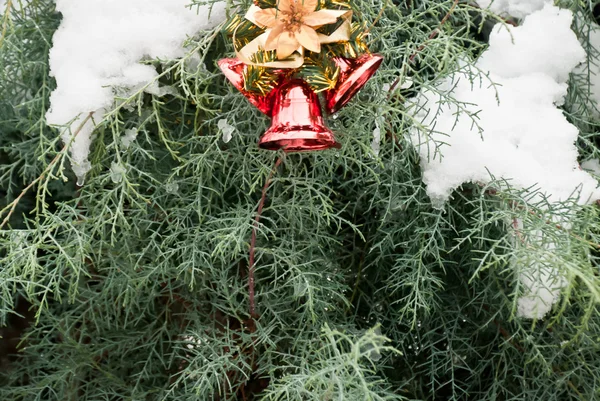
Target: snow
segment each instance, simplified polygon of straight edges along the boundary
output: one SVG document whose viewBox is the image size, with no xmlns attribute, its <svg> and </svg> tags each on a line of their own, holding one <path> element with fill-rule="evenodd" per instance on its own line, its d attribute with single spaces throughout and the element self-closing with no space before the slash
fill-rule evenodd
<svg viewBox="0 0 600 401">
<path fill-rule="evenodd" d="M 552 4 L 552 0 L 478 0 L 477 2 L 480 7 L 485 8 L 489 8 L 494 13 L 502 16 L 507 15 L 518 18 L 522 18 L 543 8 L 547 4 Z"/>
<path fill-rule="evenodd" d="M 165 184 L 165 189 L 167 193 L 174 195 L 178 193 L 179 188 L 179 184 L 176 182 L 169 182 Z"/>
<path fill-rule="evenodd" d="M 539 73 L 549 76 L 558 83 L 565 83 L 574 67 L 586 59 L 586 55 L 575 34 L 570 28 L 573 18 L 570 11 L 547 5 L 543 10 L 534 13 L 526 18 L 521 26 L 515 28 L 510 26 L 503 27 L 500 23 L 496 26 L 489 40 L 489 48 L 476 63 L 481 70 L 494 72 L 504 78 L 514 78 Z"/>
<path fill-rule="evenodd" d="M 582 204 L 600 196 L 595 179 L 578 167 L 575 143 L 579 132 L 556 106 L 562 104 L 567 88 L 568 73 L 585 58 L 585 53 L 570 28 L 573 14 L 569 11 L 548 6 L 525 19 L 522 27 L 496 28 L 491 35 L 489 48 L 476 63 L 477 67 L 490 78 L 481 77 L 478 72 L 465 68 L 437 85 L 437 92 L 425 90 L 412 102 L 417 108 L 416 119 L 435 131 L 413 127 L 410 132 L 410 138 L 421 154 L 425 181 L 432 203 L 441 208 L 454 189 L 466 182 L 491 182 L 491 176 L 510 180 L 511 185 L 518 188 L 528 188 L 535 185 L 552 201 L 565 201 L 581 186 L 579 197 Z M 530 32 L 536 32 L 534 41 Z M 448 102 L 450 96 L 455 102 Z"/>
<path fill-rule="evenodd" d="M 56 9 L 64 15 L 61 24 L 54 36 L 50 59 L 51 74 L 56 78 L 57 87 L 51 96 L 51 107 L 46 116 L 48 124 L 66 126 L 62 133 L 63 142 L 70 143 L 73 169 L 80 183 L 91 167 L 88 157 L 94 127 L 114 103 L 116 90 L 121 97 L 132 94 L 151 82 L 146 91 L 160 96 L 172 92 L 174 88 L 159 88 L 157 83 L 151 81 L 159 75 L 153 66 L 139 64 L 141 60 L 158 58 L 173 59 L 184 56 L 186 51 L 182 45 L 186 38 L 204 29 L 212 28 L 225 19 L 225 2 L 220 2 L 213 5 L 189 8 L 189 0 L 56 0 Z M 77 134 L 76 130 L 90 113 L 94 113 L 93 118 L 88 120 Z"/>
<path fill-rule="evenodd" d="M 12 12 L 19 11 L 21 11 L 21 7 L 22 5 L 26 5 L 26 3 L 24 3 L 28 0 L 14 0 L 11 2 L 11 6 Z M 6 0 L 0 0 L 0 16 L 2 16 L 5 14 L 6 8 L 8 1 Z"/>
<path fill-rule="evenodd" d="M 138 133 L 137 129 L 133 128 L 131 129 L 127 129 L 121 137 L 120 140 L 122 146 L 126 149 L 128 149 L 133 142 L 134 142 L 138 134 Z"/>
<path fill-rule="evenodd" d="M 111 164 L 110 172 L 110 176 L 113 183 L 119 183 L 122 181 L 126 171 L 125 167 L 124 167 L 118 163 L 113 161 Z"/>
<path fill-rule="evenodd" d="M 600 160 L 596 159 L 590 159 L 581 163 L 581 168 L 585 170 L 590 172 L 595 175 L 600 176 Z"/>
<path fill-rule="evenodd" d="M 379 155 L 381 144 L 381 131 L 379 124 L 380 125 L 376 120 L 376 128 L 374 128 L 373 133 L 373 138 L 371 142 L 371 149 L 373 153 L 373 155 L 377 157 Z"/>
<path fill-rule="evenodd" d="M 541 319 L 551 311 L 552 307 L 560 298 L 561 288 L 566 285 L 564 278 L 556 275 L 556 270 L 549 266 L 541 266 L 534 264 L 528 273 L 524 273 L 520 275 L 520 281 L 528 290 L 527 294 L 519 298 L 517 306 L 517 316 L 533 319 Z"/>
<path fill-rule="evenodd" d="M 441 208 L 457 187 L 466 182 L 488 183 L 494 180 L 506 180 L 506 184 L 518 189 L 531 190 L 533 202 L 546 198 L 551 204 L 574 198 L 580 205 L 600 199 L 598 183 L 589 173 L 579 168 L 575 143 L 579 133 L 576 127 L 570 124 L 557 106 L 561 105 L 567 92 L 567 80 L 570 72 L 587 57 L 571 28 L 572 12 L 548 5 L 525 18 L 521 27 L 508 27 L 498 24 L 494 29 L 490 38 L 490 46 L 475 64 L 476 71 L 466 65 L 457 73 L 437 84 L 436 91 L 426 89 L 408 103 L 414 108 L 415 121 L 422 121 L 423 126 L 413 126 L 409 132 L 409 139 L 420 154 L 424 183 L 434 206 Z M 557 292 L 564 284 L 564 280 L 548 279 L 555 276 L 555 268 L 549 268 L 547 263 L 534 263 L 529 260 L 529 265 L 519 267 L 522 282 L 528 290 L 519 303 L 519 314 L 525 317 L 540 317 L 540 313 L 547 312 L 558 297 Z M 551 253 L 552 245 L 538 238 L 538 244 Z M 515 263 L 524 263 L 521 258 Z"/>
<path fill-rule="evenodd" d="M 523 317 L 541 319 L 551 310 L 553 305 L 560 299 L 561 289 L 569 283 L 555 266 L 555 258 L 553 252 L 556 248 L 556 238 L 550 239 L 539 230 L 530 230 L 526 238 L 521 234 L 524 227 L 523 220 L 517 218 L 514 222 L 514 246 L 516 251 L 512 265 L 518 271 L 519 281 L 526 290 L 525 294 L 517 300 L 517 315 Z"/>
<path fill-rule="evenodd" d="M 228 120 L 226 119 L 220 119 L 217 124 L 219 129 L 222 134 L 222 139 L 224 143 L 228 143 L 232 138 L 232 136 L 235 131 L 235 127 L 229 124 Z"/>
</svg>

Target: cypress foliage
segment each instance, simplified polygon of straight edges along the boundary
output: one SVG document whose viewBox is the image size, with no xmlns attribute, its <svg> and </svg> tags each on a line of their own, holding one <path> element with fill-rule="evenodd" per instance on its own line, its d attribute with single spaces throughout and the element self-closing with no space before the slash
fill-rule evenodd
<svg viewBox="0 0 600 401">
<path fill-rule="evenodd" d="M 476 58 L 485 48 L 490 26 L 504 20 L 464 0 L 354 0 L 355 11 L 369 28 L 368 47 L 386 57 L 380 70 L 351 103 L 326 121 L 342 144 L 341 149 L 303 154 L 287 154 L 257 149 L 256 140 L 269 121 L 228 84 L 216 66 L 216 60 L 231 55 L 232 46 L 220 27 L 188 40 L 189 55 L 180 60 L 156 60 L 160 83 L 177 88 L 177 95 L 153 96 L 142 92 L 118 101 L 97 128 L 90 159 L 93 167 L 80 187 L 69 168 L 68 149 L 44 119 L 54 82 L 49 76 L 48 53 L 61 17 L 49 0 L 31 0 L 3 15 L 0 62 L 0 221 L 6 219 L 0 235 L 0 400 L 190 400 L 532 400 L 555 401 L 600 399 L 600 282 L 598 278 L 599 211 L 596 206 L 563 205 L 573 217 L 570 231 L 548 222 L 548 209 L 528 203 L 529 193 L 495 185 L 464 184 L 442 210 L 433 208 L 424 188 L 418 155 L 403 134 L 414 123 L 404 101 L 454 71 L 461 60 Z M 510 262 L 522 252 L 535 259 L 548 250 L 541 247 L 516 248 L 510 223 L 521 218 L 531 230 L 542 230 L 556 245 L 555 256 L 571 281 L 553 311 L 542 320 L 516 318 L 516 302 L 522 291 Z M 586 76 L 572 76 L 564 113 L 580 130 L 579 152 L 586 157 L 598 157 L 598 134 Z M 561 1 L 577 15 L 574 28 L 584 44 L 593 19 L 592 3 L 577 1 Z M 235 129 L 232 140 L 224 144 L 218 123 L 224 118 Z M 376 157 L 370 146 L 377 121 L 381 124 L 381 149 Z M 255 277 L 255 297 L 250 298 L 248 281 L 251 270 Z M 398 89 L 389 96 L 381 88 L 396 81 Z M 196 54 L 203 60 L 198 68 L 185 61 Z M 135 141 L 122 140 L 132 128 L 138 131 Z M 408 77 L 413 87 L 399 89 Z"/>
</svg>

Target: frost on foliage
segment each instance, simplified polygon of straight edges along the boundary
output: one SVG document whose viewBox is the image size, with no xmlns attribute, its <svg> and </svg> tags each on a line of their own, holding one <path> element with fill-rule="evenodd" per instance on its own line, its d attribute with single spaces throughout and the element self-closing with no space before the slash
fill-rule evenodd
<svg viewBox="0 0 600 401">
<path fill-rule="evenodd" d="M 138 133 L 137 129 L 133 128 L 125 130 L 124 134 L 120 139 L 121 145 L 126 149 L 128 149 L 133 141 L 135 141 L 136 137 L 137 137 Z"/>
<path fill-rule="evenodd" d="M 165 189 L 167 193 L 174 195 L 178 193 L 179 187 L 178 183 L 176 182 L 169 182 L 165 184 Z"/>
<path fill-rule="evenodd" d="M 150 93 L 161 95 L 172 93 L 173 88 L 160 88 L 156 82 L 150 83 L 158 74 L 153 66 L 139 64 L 141 60 L 158 58 L 172 59 L 184 56 L 185 50 L 182 45 L 186 38 L 200 31 L 214 26 L 224 19 L 224 3 L 190 8 L 188 0 L 56 0 L 56 7 L 63 17 L 61 24 L 53 38 L 53 47 L 50 53 L 51 74 L 56 78 L 57 87 L 51 96 L 51 107 L 46 117 L 49 124 L 68 126 L 61 135 L 66 144 L 72 140 L 71 149 L 73 169 L 80 181 L 91 167 L 88 158 L 91 135 L 96 123 L 113 104 L 115 91 L 124 97 L 151 83 L 145 90 Z M 94 112 L 94 118 L 89 119 L 73 139 L 74 134 L 88 114 Z"/>
<path fill-rule="evenodd" d="M 373 133 L 373 138 L 371 142 L 371 147 L 372 151 L 375 156 L 378 156 L 380 151 L 381 135 L 381 130 L 379 126 L 380 125 L 376 123 L 376 128 L 374 128 Z"/>
<path fill-rule="evenodd" d="M 227 119 L 220 119 L 217 124 L 219 129 L 222 134 L 222 136 L 223 142 L 227 143 L 231 140 L 233 132 L 236 131 L 234 127 L 230 125 Z"/>
<path fill-rule="evenodd" d="M 543 8 L 547 4 L 551 4 L 553 0 L 478 0 L 477 2 L 480 7 L 484 8 L 488 8 L 494 13 L 500 15 L 509 15 L 518 18 L 522 18 L 530 14 Z"/>
<path fill-rule="evenodd" d="M 410 128 L 409 138 L 420 154 L 424 180 L 429 195 L 435 207 L 442 207 L 454 189 L 466 182 L 490 183 L 493 179 L 504 180 L 513 188 L 524 189 L 535 188 L 533 202 L 545 199 L 552 204 L 574 198 L 581 205 L 600 198 L 598 183 L 590 174 L 579 168 L 575 143 L 579 133 L 556 106 L 561 105 L 567 92 L 567 78 L 574 67 L 585 59 L 585 53 L 571 29 L 572 15 L 570 11 L 547 5 L 543 9 L 528 16 L 520 27 L 505 27 L 497 24 L 490 38 L 490 47 L 474 65 L 481 73 L 466 67 L 438 84 L 436 91 L 424 90 L 410 103 L 416 113 L 415 120 L 422 122 L 423 126 Z M 547 290 L 553 295 L 564 284 L 562 280 L 546 280 L 554 274 L 547 273 L 538 265 L 538 273 L 532 274 L 533 264 L 526 276 L 521 274 L 521 281 L 528 289 L 523 300 L 538 299 L 541 304 L 545 303 L 539 297 L 546 284 L 554 283 Z M 540 317 L 531 311 L 544 309 L 538 305 L 523 305 L 518 308 L 523 317 Z"/>
<path fill-rule="evenodd" d="M 111 164 L 110 173 L 111 180 L 115 183 L 120 183 L 123 179 L 124 176 L 126 172 L 126 170 L 123 166 L 116 162 L 112 162 Z"/>
</svg>

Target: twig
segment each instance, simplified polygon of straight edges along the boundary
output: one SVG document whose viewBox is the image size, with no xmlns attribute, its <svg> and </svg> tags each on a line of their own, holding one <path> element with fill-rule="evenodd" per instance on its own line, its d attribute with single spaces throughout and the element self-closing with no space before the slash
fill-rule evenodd
<svg viewBox="0 0 600 401">
<path fill-rule="evenodd" d="M 382 16 L 384 11 L 385 11 L 387 6 L 387 2 L 385 2 L 383 6 L 374 20 L 370 26 L 365 30 L 364 34 L 365 36 L 369 34 L 370 31 L 376 24 Z"/>
<path fill-rule="evenodd" d="M 255 270 L 254 266 L 255 260 L 255 251 L 257 232 L 258 227 L 263 208 L 265 203 L 267 191 L 271 183 L 274 174 L 282 161 L 282 156 L 280 156 L 275 163 L 263 187 L 261 199 L 259 203 L 252 230 L 251 240 L 249 254 L 248 279 L 250 314 L 251 319 L 259 317 L 256 315 L 255 296 L 255 279 L 254 274 Z"/>
<path fill-rule="evenodd" d="M 511 334 L 504 328 L 499 320 L 494 316 L 492 321 L 496 326 L 499 332 L 509 344 L 522 353 L 525 353 L 525 349 L 513 340 Z M 486 305 L 482 305 L 483 309 L 484 309 L 489 313 L 493 313 L 490 307 Z"/>
<path fill-rule="evenodd" d="M 513 340 L 511 335 L 510 334 L 501 324 L 498 320 L 494 318 L 493 323 L 497 326 L 498 330 L 505 340 L 516 349 L 521 353 L 525 353 L 525 349 Z"/>
<path fill-rule="evenodd" d="M 455 0 L 446 15 L 444 16 L 439 25 L 435 30 L 431 32 L 427 40 L 428 41 L 434 39 L 439 33 L 441 29 L 450 17 L 456 7 L 457 7 L 459 0 Z M 426 43 L 422 43 L 417 49 L 410 57 L 409 60 L 412 63 L 417 54 L 424 49 Z"/>
<path fill-rule="evenodd" d="M 354 301 L 358 293 L 360 281 L 362 276 L 365 259 L 369 243 L 365 241 L 361 255 L 356 279 L 351 297 L 348 305 L 345 312 L 348 314 L 352 308 L 352 304 Z"/>
<path fill-rule="evenodd" d="M 90 112 L 77 129 L 74 134 L 70 142 L 65 144 L 61 150 L 52 160 L 40 175 L 24 188 L 20 194 L 9 204 L 5 208 L 0 211 L 0 217 L 7 209 L 11 208 L 8 213 L 0 225 L 1 230 L 9 220 L 23 196 L 37 183 L 41 181 L 45 176 L 45 175 L 51 171 L 59 160 L 61 155 L 66 151 L 72 140 L 74 140 L 81 131 L 87 122 L 92 118 L 93 112 Z"/>
<path fill-rule="evenodd" d="M 6 34 L 8 23 L 10 16 L 10 11 L 12 7 L 12 1 L 14 0 L 8 0 L 6 3 L 4 17 L 3 15 L 2 32 L 0 38 L 0 47 L 1 47 L 4 41 Z"/>
</svg>

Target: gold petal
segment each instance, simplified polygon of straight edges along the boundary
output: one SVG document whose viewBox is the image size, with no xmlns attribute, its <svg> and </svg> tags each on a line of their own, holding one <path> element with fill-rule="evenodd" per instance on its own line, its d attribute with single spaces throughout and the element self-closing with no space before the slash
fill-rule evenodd
<svg viewBox="0 0 600 401">
<path fill-rule="evenodd" d="M 309 50 L 318 53 L 320 52 L 320 45 L 319 38 L 315 30 L 305 25 L 301 25 L 300 30 L 296 34 L 296 38 L 300 45 Z"/>
<path fill-rule="evenodd" d="M 304 14 L 313 13 L 316 8 L 319 2 L 319 0 L 296 0 L 299 7 L 296 7 L 296 10 L 300 10 Z"/>
<path fill-rule="evenodd" d="M 312 12 L 304 16 L 302 22 L 306 25 L 313 27 L 319 27 L 323 25 L 335 23 L 338 17 L 332 15 L 325 10 L 320 10 L 318 11 Z"/>
<path fill-rule="evenodd" d="M 277 3 L 277 8 L 279 11 L 286 12 L 291 12 L 291 3 L 289 2 L 293 2 L 296 0 L 278 0 Z"/>
<path fill-rule="evenodd" d="M 284 59 L 288 57 L 299 47 L 299 43 L 295 36 L 293 32 L 285 31 L 278 37 L 277 46 L 277 59 Z"/>
<path fill-rule="evenodd" d="M 284 25 L 282 24 L 278 24 L 270 31 L 265 42 L 264 49 L 268 51 L 271 50 L 275 50 L 277 47 L 277 42 L 279 37 L 282 33 L 284 30 Z"/>
</svg>

